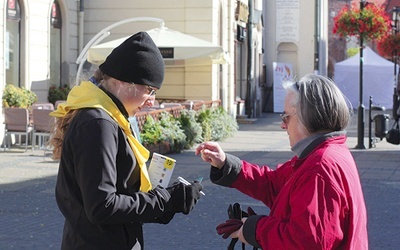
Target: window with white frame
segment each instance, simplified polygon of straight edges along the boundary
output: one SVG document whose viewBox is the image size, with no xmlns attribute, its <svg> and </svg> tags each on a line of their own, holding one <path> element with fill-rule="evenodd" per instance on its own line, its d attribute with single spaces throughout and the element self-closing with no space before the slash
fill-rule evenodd
<svg viewBox="0 0 400 250">
<path fill-rule="evenodd" d="M 20 36 L 21 32 L 21 14 L 20 5 L 18 0 L 7 0 L 6 13 L 6 22 L 5 45 L 5 58 L 6 80 L 6 84 L 12 84 L 16 86 L 21 87 L 20 75 L 20 71 L 21 65 L 20 66 L 21 58 L 21 40 Z"/>
<path fill-rule="evenodd" d="M 62 86 L 61 80 L 62 78 L 61 73 L 62 75 L 61 66 L 61 35 L 62 21 L 60 8 L 58 2 L 54 1 L 52 5 L 50 20 L 50 78 L 50 84 L 57 86 Z"/>
</svg>

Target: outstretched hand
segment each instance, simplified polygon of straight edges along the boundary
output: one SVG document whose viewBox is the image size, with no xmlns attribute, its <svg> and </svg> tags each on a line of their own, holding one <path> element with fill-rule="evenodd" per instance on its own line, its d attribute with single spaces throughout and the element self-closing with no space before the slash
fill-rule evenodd
<svg viewBox="0 0 400 250">
<path fill-rule="evenodd" d="M 217 142 L 205 142 L 203 143 L 202 143 L 197 147 L 195 151 L 195 155 L 201 155 L 202 160 L 209 163 L 214 167 L 218 168 L 222 168 L 225 162 L 226 156 L 225 152 L 224 152 Z"/>
</svg>

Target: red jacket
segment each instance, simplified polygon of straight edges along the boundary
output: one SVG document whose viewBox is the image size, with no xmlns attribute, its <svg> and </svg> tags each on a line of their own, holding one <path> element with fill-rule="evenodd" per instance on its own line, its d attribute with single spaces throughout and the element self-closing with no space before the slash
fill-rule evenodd
<svg viewBox="0 0 400 250">
<path fill-rule="evenodd" d="M 275 171 L 266 166 L 261 167 L 241 160 L 241 168 L 231 186 L 252 197 L 261 201 L 271 209 L 269 216 L 260 216 L 250 217 L 244 227 L 244 237 L 252 233 L 257 245 L 265 249 L 354 249 L 359 250 L 368 249 L 367 220 L 367 214 L 359 176 L 353 157 L 345 144 L 346 136 L 338 136 L 326 140 L 319 145 L 306 156 L 300 160 L 297 156 L 280 166 Z"/>
</svg>

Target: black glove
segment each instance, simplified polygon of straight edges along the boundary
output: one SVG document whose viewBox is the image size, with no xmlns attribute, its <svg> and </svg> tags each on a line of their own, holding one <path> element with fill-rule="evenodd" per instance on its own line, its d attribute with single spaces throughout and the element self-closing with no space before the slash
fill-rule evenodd
<svg viewBox="0 0 400 250">
<path fill-rule="evenodd" d="M 172 202 L 172 210 L 175 212 L 181 212 L 184 214 L 188 214 L 194 207 L 200 197 L 200 192 L 203 188 L 201 184 L 196 181 L 190 185 L 186 185 L 182 183 L 174 183 L 173 186 L 166 188 L 169 193 L 171 194 L 171 198 L 169 202 Z"/>
<path fill-rule="evenodd" d="M 248 211 L 246 216 L 244 214 L 243 217 L 247 217 L 254 215 L 257 215 L 254 210 L 250 207 L 248 207 L 247 211 Z M 243 214 L 246 212 L 242 212 Z"/>
<path fill-rule="evenodd" d="M 157 217 L 156 220 L 158 223 L 163 224 L 168 224 L 173 218 L 175 214 L 175 212 L 171 211 L 167 211 L 169 212 L 165 212 L 161 217 Z"/>
</svg>

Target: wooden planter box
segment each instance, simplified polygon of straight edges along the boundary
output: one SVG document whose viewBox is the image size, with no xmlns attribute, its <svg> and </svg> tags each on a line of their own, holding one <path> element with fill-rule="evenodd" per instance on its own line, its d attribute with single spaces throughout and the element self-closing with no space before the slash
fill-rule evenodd
<svg viewBox="0 0 400 250">
<path fill-rule="evenodd" d="M 155 152 L 161 154 L 167 154 L 171 152 L 171 148 L 169 143 L 167 142 L 161 142 L 163 143 L 153 144 L 145 144 L 144 146 L 149 150 L 151 155 Z"/>
</svg>

